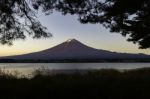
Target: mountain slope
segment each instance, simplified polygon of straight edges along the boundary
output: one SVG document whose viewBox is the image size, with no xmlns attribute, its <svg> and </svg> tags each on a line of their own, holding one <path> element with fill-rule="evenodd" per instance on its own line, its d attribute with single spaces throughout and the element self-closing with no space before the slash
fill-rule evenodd
<svg viewBox="0 0 150 99">
<path fill-rule="evenodd" d="M 79 60 L 90 59 L 141 59 L 150 58 L 150 56 L 149 55 L 139 54 L 133 54 L 121 53 L 113 52 L 97 49 L 96 49 L 89 47 L 74 39 L 70 39 L 52 48 L 38 52 L 31 53 L 27 54 L 14 56 L 2 57 L 4 59 L 9 59 L 24 60 L 28 59 L 29 60 L 60 60 L 75 59 Z"/>
</svg>

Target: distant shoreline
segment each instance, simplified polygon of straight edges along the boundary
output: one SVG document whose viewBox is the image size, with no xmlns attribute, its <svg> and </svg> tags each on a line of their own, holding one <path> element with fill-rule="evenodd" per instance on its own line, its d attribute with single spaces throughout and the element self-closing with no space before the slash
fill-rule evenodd
<svg viewBox="0 0 150 99">
<path fill-rule="evenodd" d="M 81 59 L 77 60 L 72 59 L 62 60 L 22 60 L 8 59 L 0 59 L 0 63 L 150 63 L 150 59 L 97 59 L 89 60 L 91 59 L 83 60 L 79 60 Z"/>
</svg>

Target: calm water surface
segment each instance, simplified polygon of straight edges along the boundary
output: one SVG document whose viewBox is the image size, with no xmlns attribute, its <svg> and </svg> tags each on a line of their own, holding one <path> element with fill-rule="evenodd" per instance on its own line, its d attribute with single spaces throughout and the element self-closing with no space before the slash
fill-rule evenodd
<svg viewBox="0 0 150 99">
<path fill-rule="evenodd" d="M 109 68 L 118 69 L 130 69 L 143 68 L 150 67 L 150 63 L 0 63 L 0 68 L 10 71 L 18 71 L 24 73 L 31 73 L 32 71 L 36 69 L 43 68 L 51 70 L 79 70 L 94 69 L 111 69 Z"/>
</svg>

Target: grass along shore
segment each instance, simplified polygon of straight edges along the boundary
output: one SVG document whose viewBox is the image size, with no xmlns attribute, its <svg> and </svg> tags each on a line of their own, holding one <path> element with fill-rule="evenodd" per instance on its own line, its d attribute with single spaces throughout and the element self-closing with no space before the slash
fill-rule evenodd
<svg viewBox="0 0 150 99">
<path fill-rule="evenodd" d="M 21 77 L 17 77 L 17 72 L 16 75 L 10 73 L 4 72 L 2 69 L 0 72 L 0 98 L 3 99 L 53 99 L 60 98 L 67 99 L 65 98 L 72 99 L 80 99 L 78 98 L 87 99 L 146 99 L 150 98 L 150 68 L 143 68 L 141 69 L 127 70 L 121 71 L 110 69 L 92 70 L 85 73 L 79 72 L 70 73 L 66 73 L 46 74 L 49 72 L 41 70 L 35 70 L 32 76 L 33 77 L 28 78 L 23 76 Z"/>
</svg>

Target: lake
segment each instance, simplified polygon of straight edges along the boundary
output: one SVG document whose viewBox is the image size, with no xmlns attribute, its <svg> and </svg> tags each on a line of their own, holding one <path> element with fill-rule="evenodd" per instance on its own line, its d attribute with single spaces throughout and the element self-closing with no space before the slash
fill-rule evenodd
<svg viewBox="0 0 150 99">
<path fill-rule="evenodd" d="M 95 69 L 120 69 L 118 70 L 126 69 L 130 69 L 143 68 L 150 67 L 150 63 L 0 63 L 0 68 L 3 69 L 10 71 L 18 71 L 22 73 L 23 74 L 29 74 L 33 72 L 35 70 L 41 68 L 43 68 L 51 70 L 87 70 L 92 69 L 90 70 Z"/>
</svg>

